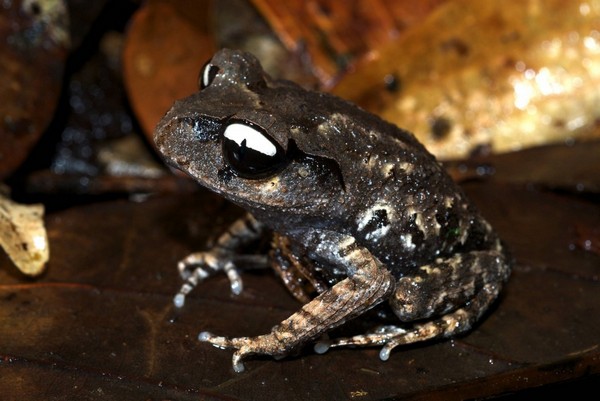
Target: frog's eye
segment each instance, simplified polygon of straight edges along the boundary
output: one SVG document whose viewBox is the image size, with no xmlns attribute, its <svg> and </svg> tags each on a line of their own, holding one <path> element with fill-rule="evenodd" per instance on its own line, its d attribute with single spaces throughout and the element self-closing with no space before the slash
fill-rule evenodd
<svg viewBox="0 0 600 401">
<path fill-rule="evenodd" d="M 210 63 L 210 59 L 209 61 L 205 63 L 201 71 L 201 74 L 199 78 L 199 85 L 200 89 L 204 89 L 210 85 L 213 81 L 219 71 L 219 67 Z"/>
<path fill-rule="evenodd" d="M 284 167 L 286 160 L 284 149 L 263 132 L 262 128 L 246 122 L 233 122 L 226 127 L 224 131 L 222 144 L 224 157 L 226 161 L 232 169 L 234 173 L 243 178 L 256 179 L 267 177 L 276 173 Z"/>
</svg>

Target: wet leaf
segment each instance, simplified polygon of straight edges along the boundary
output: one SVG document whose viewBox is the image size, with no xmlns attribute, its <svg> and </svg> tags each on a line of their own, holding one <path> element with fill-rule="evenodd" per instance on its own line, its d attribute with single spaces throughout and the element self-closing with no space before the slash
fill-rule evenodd
<svg viewBox="0 0 600 401">
<path fill-rule="evenodd" d="M 243 211 L 208 193 L 154 197 L 141 202 L 114 201 L 74 207 L 47 215 L 48 236 L 54 253 L 45 275 L 33 282 L 11 273 L 8 259 L 0 257 L 0 325 L 3 334 L 0 349 L 0 387 L 9 399 L 135 399 L 140 397 L 156 399 L 329 399 L 471 399 L 506 393 L 600 373 L 600 254 L 574 245 L 581 227 L 600 227 L 600 209 L 596 198 L 534 185 L 543 175 L 524 180 L 505 175 L 506 169 L 528 168 L 531 152 L 514 153 L 509 164 L 490 158 L 485 163 L 494 166 L 496 174 L 464 183 L 465 189 L 506 242 L 516 258 L 516 267 L 500 300 L 473 332 L 457 339 L 397 348 L 387 362 L 379 361 L 376 349 L 343 349 L 316 356 L 308 346 L 299 355 L 278 361 L 268 358 L 248 359 L 244 374 L 235 374 L 231 368 L 231 351 L 216 349 L 195 340 L 203 329 L 234 336 L 264 333 L 300 306 L 269 271 L 244 273 L 245 290 L 239 297 L 230 296 L 228 280 L 223 276 L 214 277 L 190 294 L 182 311 L 172 307 L 172 298 L 181 283 L 174 265 L 190 251 L 201 249 Z M 549 164 L 559 178 L 566 162 L 599 177 L 597 159 L 581 156 L 586 144 L 563 148 L 561 163 Z M 540 161 L 558 150 L 543 148 L 536 155 Z M 577 397 L 579 387 L 571 387 L 570 395 Z"/>
<path fill-rule="evenodd" d="M 486 178 L 492 177 L 496 180 L 533 185 L 541 189 L 566 192 L 578 196 L 600 196 L 600 176 L 599 171 L 600 141 L 592 141 L 585 144 L 579 144 L 575 146 L 551 145 L 532 148 L 517 152 L 472 158 L 464 161 L 446 163 L 446 166 L 454 171 L 458 181 L 469 179 Z M 600 127 L 596 135 L 600 135 Z"/>
</svg>

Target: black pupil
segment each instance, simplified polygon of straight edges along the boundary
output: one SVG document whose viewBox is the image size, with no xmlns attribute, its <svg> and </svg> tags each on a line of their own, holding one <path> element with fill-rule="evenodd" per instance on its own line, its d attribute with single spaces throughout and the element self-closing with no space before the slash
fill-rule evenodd
<svg viewBox="0 0 600 401">
<path fill-rule="evenodd" d="M 278 151 L 273 155 L 267 154 L 248 146 L 248 138 L 242 139 L 240 143 L 223 136 L 223 153 L 225 159 L 235 174 L 243 178 L 256 179 L 265 178 L 273 175 L 282 169 L 286 160 L 284 151 L 280 146 L 269 139 Z"/>
</svg>

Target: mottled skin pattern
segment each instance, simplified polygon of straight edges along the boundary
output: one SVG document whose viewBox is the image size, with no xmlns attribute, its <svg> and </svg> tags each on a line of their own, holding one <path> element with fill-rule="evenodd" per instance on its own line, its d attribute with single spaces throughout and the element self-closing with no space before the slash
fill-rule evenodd
<svg viewBox="0 0 600 401">
<path fill-rule="evenodd" d="M 285 355 L 295 348 L 319 337 L 329 330 L 383 302 L 388 302 L 402 324 L 418 319 L 419 323 L 380 327 L 366 335 L 318 342 L 315 348 L 319 353 L 340 345 L 383 345 L 380 358 L 387 359 L 392 348 L 400 344 L 450 336 L 469 330 L 497 296 L 510 271 L 509 260 L 497 236 L 439 164 L 412 135 L 345 101 L 327 94 L 307 91 L 291 82 L 270 80 L 252 54 L 224 49 L 215 54 L 207 68 L 205 89 L 176 103 L 155 129 L 155 142 L 166 161 L 195 178 L 203 185 L 246 209 L 250 213 L 222 235 L 213 250 L 190 255 L 179 264 L 180 274 L 187 280 L 176 298 L 177 306 L 183 305 L 184 296 L 200 281 L 219 271 L 228 273 L 234 294 L 242 290 L 242 283 L 237 269 L 245 267 L 244 259 L 235 253 L 241 246 L 269 231 L 275 232 L 271 259 L 277 271 L 293 294 L 306 304 L 300 310 L 273 328 L 270 333 L 258 337 L 226 338 L 204 332 L 198 337 L 218 347 L 235 349 L 233 364 L 236 371 L 243 370 L 242 358 L 252 354 Z M 270 174 L 256 178 L 239 173 L 224 156 L 223 133 L 227 124 L 240 121 L 258 127 L 286 152 L 286 162 Z M 247 259 L 248 265 L 260 264 L 259 260 Z"/>
</svg>

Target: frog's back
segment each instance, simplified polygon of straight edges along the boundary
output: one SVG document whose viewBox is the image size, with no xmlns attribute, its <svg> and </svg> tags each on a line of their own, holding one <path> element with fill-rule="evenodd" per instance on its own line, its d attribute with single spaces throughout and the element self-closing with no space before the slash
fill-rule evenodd
<svg viewBox="0 0 600 401">
<path fill-rule="evenodd" d="M 332 95 L 305 91 L 294 84 L 283 82 L 279 88 L 276 84 L 269 96 L 280 109 L 275 112 L 291 122 L 290 137 L 306 153 L 332 159 L 338 164 L 343 177 L 345 195 L 343 212 L 345 216 L 335 229 L 349 232 L 400 276 L 408 269 L 428 263 L 436 258 L 451 255 L 459 249 L 484 248 L 496 240 L 489 227 L 437 161 L 410 133 L 382 120 L 352 104 Z M 288 108 L 290 103 L 295 105 L 293 109 Z"/>
</svg>

